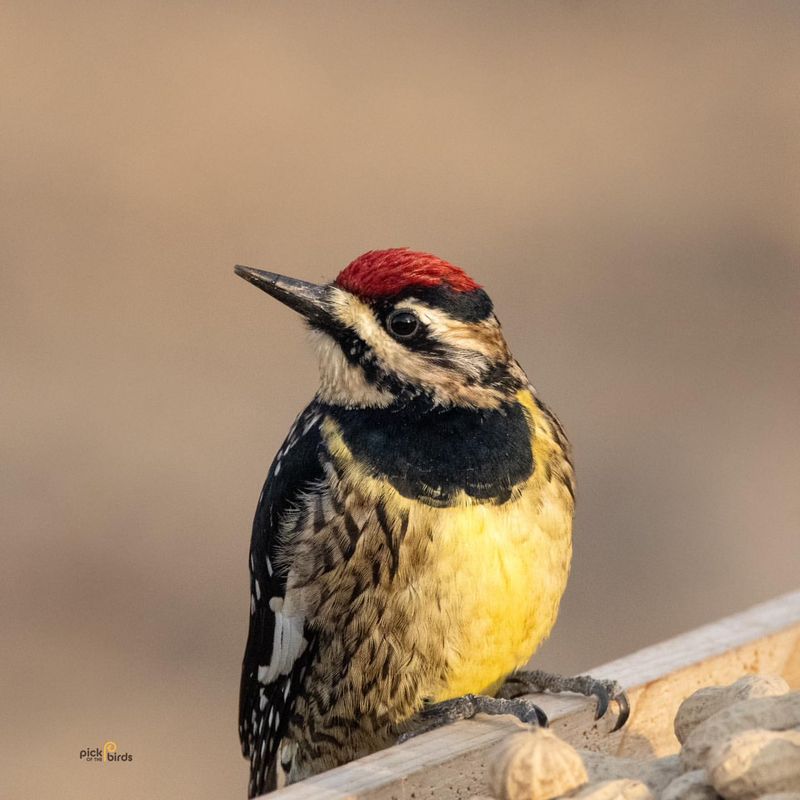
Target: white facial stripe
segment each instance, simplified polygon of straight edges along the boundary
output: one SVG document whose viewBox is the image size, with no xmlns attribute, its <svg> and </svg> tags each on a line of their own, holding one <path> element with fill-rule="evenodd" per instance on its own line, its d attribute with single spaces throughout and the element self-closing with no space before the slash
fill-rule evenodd
<svg viewBox="0 0 800 800">
<path fill-rule="evenodd" d="M 332 296 L 332 304 L 334 308 L 334 314 L 343 325 L 357 332 L 359 336 L 371 346 L 383 336 L 392 341 L 376 318 L 370 306 L 351 294 L 341 291 Z"/>
</svg>

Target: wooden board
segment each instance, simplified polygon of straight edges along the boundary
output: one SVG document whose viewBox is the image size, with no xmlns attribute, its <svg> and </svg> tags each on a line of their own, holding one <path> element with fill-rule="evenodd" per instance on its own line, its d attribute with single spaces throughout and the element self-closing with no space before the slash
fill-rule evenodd
<svg viewBox="0 0 800 800">
<path fill-rule="evenodd" d="M 596 723 L 593 719 L 594 702 L 582 698 L 547 695 L 531 696 L 548 713 L 554 731 L 577 747 L 624 756 L 642 758 L 666 755 L 679 749 L 671 727 L 675 712 L 682 699 L 702 686 L 729 683 L 745 673 L 763 672 L 783 675 L 793 688 L 800 688 L 800 592 L 794 592 L 588 671 L 595 676 L 616 679 L 627 689 L 633 711 L 624 730 L 609 735 L 613 715 Z M 511 717 L 481 717 L 450 725 L 270 794 L 270 800 L 408 800 L 465 798 L 485 792 L 487 765 L 497 742 L 523 726 Z"/>
</svg>

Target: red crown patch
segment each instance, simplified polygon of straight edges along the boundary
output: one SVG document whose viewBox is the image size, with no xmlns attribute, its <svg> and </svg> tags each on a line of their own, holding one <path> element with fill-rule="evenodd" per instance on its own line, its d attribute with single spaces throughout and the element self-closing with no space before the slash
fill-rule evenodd
<svg viewBox="0 0 800 800">
<path fill-rule="evenodd" d="M 362 297 L 375 298 L 393 296 L 411 287 L 428 288 L 445 285 L 458 292 L 470 292 L 481 287 L 461 269 L 431 254 L 412 251 L 406 248 L 395 248 L 386 250 L 369 251 L 356 259 L 340 272 L 335 281 L 336 285 Z"/>
</svg>

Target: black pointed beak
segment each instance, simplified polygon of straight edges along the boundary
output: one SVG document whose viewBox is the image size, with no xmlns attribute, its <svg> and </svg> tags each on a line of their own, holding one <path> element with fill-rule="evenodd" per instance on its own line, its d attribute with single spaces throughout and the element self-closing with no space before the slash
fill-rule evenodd
<svg viewBox="0 0 800 800">
<path fill-rule="evenodd" d="M 329 303 L 330 286 L 315 284 L 274 273 L 236 264 L 234 271 L 237 275 L 266 292 L 283 303 L 301 314 L 312 324 L 326 324 L 332 321 Z"/>
</svg>

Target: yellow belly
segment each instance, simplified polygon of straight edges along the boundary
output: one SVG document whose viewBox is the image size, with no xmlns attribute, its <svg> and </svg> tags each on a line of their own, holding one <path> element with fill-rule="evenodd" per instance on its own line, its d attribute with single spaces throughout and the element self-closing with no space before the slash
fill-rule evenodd
<svg viewBox="0 0 800 800">
<path fill-rule="evenodd" d="M 413 530 L 415 521 L 433 527 L 436 533 L 428 548 L 431 568 L 418 577 L 417 589 L 422 598 L 437 598 L 446 622 L 446 679 L 433 696 L 439 701 L 469 693 L 493 693 L 511 671 L 525 664 L 553 627 L 567 579 L 571 554 L 571 509 L 557 493 L 545 498 L 532 488 L 515 501 L 502 505 L 475 505 L 452 509 L 416 509 L 409 526 Z"/>
</svg>

